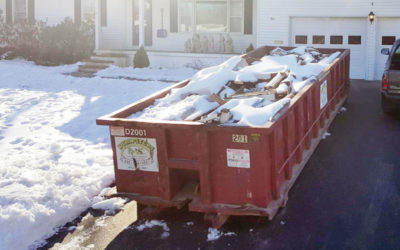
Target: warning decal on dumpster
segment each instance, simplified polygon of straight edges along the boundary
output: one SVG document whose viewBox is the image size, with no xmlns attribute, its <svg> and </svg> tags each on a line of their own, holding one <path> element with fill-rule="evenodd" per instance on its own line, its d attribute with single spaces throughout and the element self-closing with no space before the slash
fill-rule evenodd
<svg viewBox="0 0 400 250">
<path fill-rule="evenodd" d="M 227 163 L 228 167 L 245 168 L 250 168 L 250 154 L 249 150 L 229 149 L 227 149 Z"/>
<path fill-rule="evenodd" d="M 327 81 L 325 81 L 321 84 L 320 89 L 320 109 L 324 108 L 328 101 Z"/>
<path fill-rule="evenodd" d="M 138 170 L 142 171 L 159 172 L 159 168 L 157 154 L 157 148 L 156 139 L 150 138 L 119 137 L 115 137 L 117 164 L 118 169 L 123 170 L 129 170 L 134 171 Z"/>
</svg>

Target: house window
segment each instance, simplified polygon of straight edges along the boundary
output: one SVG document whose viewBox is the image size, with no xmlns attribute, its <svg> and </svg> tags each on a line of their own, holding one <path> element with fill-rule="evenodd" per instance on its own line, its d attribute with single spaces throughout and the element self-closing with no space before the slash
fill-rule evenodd
<svg viewBox="0 0 400 250">
<path fill-rule="evenodd" d="M 227 32 L 244 33 L 244 20 L 245 8 L 253 5 L 247 4 L 245 7 L 244 0 L 178 0 L 178 27 L 179 32 Z M 173 11 L 174 4 L 171 4 L 171 15 L 176 12 Z M 172 21 L 171 30 L 175 29 Z M 246 34 L 251 34 L 251 30 L 248 30 Z M 172 20 L 176 20 L 172 16 Z M 246 11 L 250 13 L 252 11 Z M 251 2 L 251 0 L 246 1 Z"/>
<path fill-rule="evenodd" d="M 227 1 L 196 1 L 196 31 L 203 32 L 225 32 L 228 30 L 227 23 Z"/>
<path fill-rule="evenodd" d="M 298 35 L 296 36 L 295 37 L 295 43 L 298 44 L 307 44 L 307 36 L 305 35 Z"/>
<path fill-rule="evenodd" d="M 396 39 L 395 40 L 395 36 L 382 36 L 382 45 L 393 45 Z"/>
<path fill-rule="evenodd" d="M 361 36 L 349 36 L 348 39 L 348 44 L 353 45 L 357 45 L 361 44 Z"/>
<path fill-rule="evenodd" d="M 191 0 L 182 0 L 180 3 L 180 10 L 179 8 L 180 14 L 180 31 L 183 32 L 192 32 L 193 30 L 193 1 Z"/>
<path fill-rule="evenodd" d="M 330 36 L 330 44 L 343 44 L 343 36 Z"/>
<path fill-rule="evenodd" d="M 313 38 L 313 44 L 325 44 L 325 36 L 318 35 L 314 35 Z"/>
<path fill-rule="evenodd" d="M 244 6 L 243 1 L 239 0 L 232 0 L 230 4 L 230 32 L 243 32 L 243 12 Z"/>
<path fill-rule="evenodd" d="M 27 19 L 27 1 L 25 0 L 16 0 L 15 3 L 15 10 L 14 15 L 15 13 L 14 21 L 22 21 Z"/>
<path fill-rule="evenodd" d="M 95 0 L 82 0 L 82 14 L 83 20 L 94 20 L 95 16 Z"/>
</svg>

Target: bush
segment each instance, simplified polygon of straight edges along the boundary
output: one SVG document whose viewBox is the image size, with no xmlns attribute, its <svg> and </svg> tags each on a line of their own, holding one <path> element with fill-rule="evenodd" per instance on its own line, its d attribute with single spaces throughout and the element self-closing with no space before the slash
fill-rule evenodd
<svg viewBox="0 0 400 250">
<path fill-rule="evenodd" d="M 137 68 L 144 68 L 149 66 L 150 64 L 148 56 L 146 51 L 145 50 L 143 46 L 141 46 L 137 52 L 134 57 L 134 67 Z"/>
<path fill-rule="evenodd" d="M 38 59 L 40 63 L 69 64 L 90 57 L 94 49 L 94 31 L 93 24 L 84 22 L 80 25 L 75 25 L 71 18 L 67 18 L 62 22 L 55 26 L 50 27 L 48 26 L 43 29 L 39 36 L 40 46 L 40 51 Z"/>
<path fill-rule="evenodd" d="M 8 54 L 10 58 L 20 56 L 30 60 L 34 60 L 38 56 L 39 40 L 39 35 L 41 30 L 44 26 L 44 22 L 37 22 L 33 24 L 26 21 L 20 21 L 11 25 L 6 23 L 3 17 L 0 12 L 0 43 L 1 51 L 9 53 Z"/>
<path fill-rule="evenodd" d="M 252 43 L 251 43 L 247 49 L 246 48 L 246 53 L 248 53 L 254 50 L 254 47 Z"/>
<path fill-rule="evenodd" d="M 62 22 L 55 26 L 48 26 L 43 22 L 28 23 L 24 21 L 11 24 L 7 24 L 0 12 L 0 58 L 11 59 L 15 57 L 22 57 L 26 59 L 34 61 L 39 64 L 53 65 L 73 63 L 91 56 L 94 48 L 94 25 L 92 21 L 84 22 L 80 25 L 75 25 L 71 18 L 67 18 Z"/>
</svg>

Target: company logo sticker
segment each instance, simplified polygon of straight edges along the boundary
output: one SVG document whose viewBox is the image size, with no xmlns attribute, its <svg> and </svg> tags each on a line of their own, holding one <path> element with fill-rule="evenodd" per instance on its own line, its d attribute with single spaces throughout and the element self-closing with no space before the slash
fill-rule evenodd
<svg viewBox="0 0 400 250">
<path fill-rule="evenodd" d="M 119 137 L 115 137 L 115 141 L 117 158 L 117 165 L 118 169 L 122 170 L 126 170 L 137 171 L 135 170 L 154 172 L 159 172 L 159 168 L 157 154 L 157 148 L 156 139 L 150 138 Z"/>
</svg>

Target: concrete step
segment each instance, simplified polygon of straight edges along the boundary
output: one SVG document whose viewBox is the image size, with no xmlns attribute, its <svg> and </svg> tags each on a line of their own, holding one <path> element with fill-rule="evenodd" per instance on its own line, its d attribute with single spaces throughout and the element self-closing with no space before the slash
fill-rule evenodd
<svg viewBox="0 0 400 250">
<path fill-rule="evenodd" d="M 125 55 L 113 54 L 98 54 L 91 56 L 91 60 L 100 61 L 112 61 L 112 64 L 121 67 L 125 67 L 130 65 L 131 64 L 132 64 L 129 56 Z"/>
<path fill-rule="evenodd" d="M 106 58 L 101 60 L 99 59 L 92 59 L 82 61 L 85 63 L 91 63 L 106 64 L 112 64 L 115 62 L 112 60 L 107 60 Z"/>
<path fill-rule="evenodd" d="M 78 66 L 81 68 L 87 68 L 100 69 L 104 69 L 109 67 L 110 65 L 111 64 L 95 63 L 90 62 L 83 65 Z"/>
<path fill-rule="evenodd" d="M 79 67 L 78 72 L 85 73 L 96 73 L 101 69 L 91 68 Z"/>
</svg>

